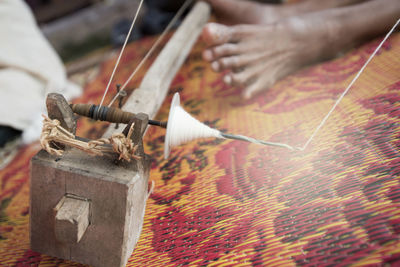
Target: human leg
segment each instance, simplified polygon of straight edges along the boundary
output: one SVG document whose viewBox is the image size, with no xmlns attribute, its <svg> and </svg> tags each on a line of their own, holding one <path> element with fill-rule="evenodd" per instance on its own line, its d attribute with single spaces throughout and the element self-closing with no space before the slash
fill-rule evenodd
<svg viewBox="0 0 400 267">
<path fill-rule="evenodd" d="M 307 0 L 292 4 L 266 4 L 253 1 L 241 0 L 205 0 L 211 5 L 220 22 L 226 24 L 268 24 L 284 18 L 305 13 L 312 12 L 329 8 L 344 6 L 364 1 L 367 0 Z"/>
</svg>

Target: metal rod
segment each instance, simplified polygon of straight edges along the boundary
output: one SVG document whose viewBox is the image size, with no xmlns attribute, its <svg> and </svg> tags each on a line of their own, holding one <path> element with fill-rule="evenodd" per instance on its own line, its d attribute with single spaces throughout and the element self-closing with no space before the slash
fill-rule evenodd
<svg viewBox="0 0 400 267">
<path fill-rule="evenodd" d="M 280 147 L 286 148 L 292 150 L 297 150 L 297 149 L 289 145 L 281 143 L 271 142 L 267 141 L 259 140 L 249 137 L 241 135 L 236 135 L 232 134 L 224 133 L 221 132 L 221 134 L 224 138 L 231 139 L 239 140 L 248 142 L 253 143 L 265 145 Z"/>
</svg>

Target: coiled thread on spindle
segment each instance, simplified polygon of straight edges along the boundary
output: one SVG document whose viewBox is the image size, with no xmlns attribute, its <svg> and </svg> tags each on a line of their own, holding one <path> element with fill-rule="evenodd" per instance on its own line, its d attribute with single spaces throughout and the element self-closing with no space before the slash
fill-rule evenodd
<svg viewBox="0 0 400 267">
<path fill-rule="evenodd" d="M 128 124 L 135 116 L 135 114 L 130 112 L 124 111 L 120 109 L 111 107 L 101 106 L 96 105 L 92 104 L 70 104 L 72 111 L 77 114 L 83 116 L 96 120 L 105 121 L 113 123 L 119 123 Z M 161 127 L 166 128 L 167 122 L 156 121 L 154 120 L 149 120 L 148 124 Z"/>
</svg>

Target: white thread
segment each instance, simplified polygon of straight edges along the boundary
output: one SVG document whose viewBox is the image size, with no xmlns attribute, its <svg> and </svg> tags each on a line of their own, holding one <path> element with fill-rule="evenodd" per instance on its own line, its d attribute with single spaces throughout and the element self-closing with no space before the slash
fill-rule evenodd
<svg viewBox="0 0 400 267">
<path fill-rule="evenodd" d="M 106 88 L 99 106 L 101 106 L 103 103 L 106 95 L 108 91 L 116 70 L 118 66 L 123 53 L 129 38 L 131 34 L 132 30 L 137 18 L 143 2 L 145 0 L 141 0 L 139 4 L 138 8 L 135 15 L 128 33 L 125 40 L 122 48 L 116 63 L 115 65 L 109 81 Z"/>
<path fill-rule="evenodd" d="M 128 84 L 133 78 L 136 74 L 137 72 L 142 66 L 153 52 L 154 50 L 164 38 L 166 34 L 176 22 L 179 17 L 181 16 L 184 11 L 189 5 L 194 0 L 186 0 L 184 3 L 169 23 L 160 36 L 152 46 L 144 57 L 131 74 L 126 81 L 122 86 L 120 90 L 114 97 L 107 107 L 109 107 L 114 103 L 118 96 L 121 91 L 125 89 Z"/>
<path fill-rule="evenodd" d="M 222 133 L 219 130 L 211 128 L 193 117 L 180 106 L 180 102 L 179 93 L 175 93 L 171 104 L 165 140 L 164 156 L 166 160 L 169 155 L 171 148 L 196 139 L 214 137 L 212 138 L 231 139 L 245 141 L 258 144 L 281 147 L 293 150 L 294 148 L 288 145 L 280 143 L 270 142 L 259 140 L 245 136 Z"/>
<path fill-rule="evenodd" d="M 392 33 L 399 23 L 400 19 L 398 19 L 394 26 L 391 29 L 384 38 L 359 71 L 344 91 L 340 96 L 327 114 L 322 120 L 321 122 L 314 131 L 303 147 L 298 147 L 299 150 L 304 151 L 309 144 L 323 125 L 324 125 L 336 107 L 341 101 L 343 98 L 348 92 L 355 82 L 359 77 L 364 70 L 365 68 L 380 49 L 384 43 Z"/>
<path fill-rule="evenodd" d="M 234 137 L 233 139 L 237 139 L 254 143 L 284 147 L 289 149 L 293 149 L 290 145 L 278 143 L 267 142 L 239 135 L 226 135 L 215 129 L 211 128 L 197 120 L 184 110 L 180 105 L 179 93 L 175 93 L 172 101 L 168 120 L 167 131 L 165 138 L 164 158 L 167 159 L 169 155 L 171 148 L 190 141 L 200 138 L 207 138 L 211 137 L 224 139 Z M 362 67 L 341 95 L 321 122 L 314 131 L 303 147 L 297 147 L 294 149 L 299 150 L 304 151 L 320 129 L 325 123 L 336 107 L 347 93 L 372 59 L 380 49 L 384 43 L 392 33 L 399 23 L 400 19 L 399 19 L 381 42 Z"/>
<path fill-rule="evenodd" d="M 169 155 L 171 148 L 190 141 L 201 138 L 207 138 L 211 137 L 218 138 L 223 138 L 218 130 L 209 127 L 193 117 L 180 106 L 179 93 L 175 93 L 172 102 L 169 115 L 166 135 L 165 140 L 164 156 L 166 160 Z"/>
<path fill-rule="evenodd" d="M 196 139 L 203 138 L 213 137 L 222 138 L 219 131 L 215 129 L 211 128 L 190 115 L 189 113 L 185 111 L 182 107 L 179 106 L 175 108 L 174 120 L 176 123 L 171 124 L 173 134 L 170 137 L 170 146 L 176 146 Z"/>
<path fill-rule="evenodd" d="M 239 135 L 228 134 L 224 133 L 220 133 L 223 138 L 228 139 L 239 140 L 257 144 L 270 146 L 281 147 L 286 148 L 291 150 L 295 150 L 297 149 L 292 147 L 292 146 L 282 143 L 273 142 L 260 140 L 252 138 L 247 136 Z"/>
</svg>

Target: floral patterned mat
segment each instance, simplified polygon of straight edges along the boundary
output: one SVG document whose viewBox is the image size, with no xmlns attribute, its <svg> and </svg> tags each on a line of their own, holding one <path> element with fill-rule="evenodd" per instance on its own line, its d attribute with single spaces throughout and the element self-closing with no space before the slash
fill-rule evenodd
<svg viewBox="0 0 400 267">
<path fill-rule="evenodd" d="M 155 183 L 156 187 L 147 204 L 142 234 L 136 248 L 128 262 L 128 266 L 178 266 L 182 265 L 235 266 L 323 266 L 400 265 L 400 33 L 391 37 L 338 107 L 305 152 L 292 152 L 281 148 L 267 147 L 237 141 L 199 140 L 173 149 L 169 160 L 163 160 L 163 141 L 165 130 L 150 126 L 145 139 L 145 150 L 152 158 L 150 177 Z M 180 92 L 183 107 L 200 120 L 216 128 L 261 139 L 287 143 L 298 147 L 303 144 L 381 40 L 377 39 L 334 60 L 303 69 L 279 82 L 272 88 L 249 101 L 240 99 L 240 89 L 228 87 L 222 81 L 222 74 L 215 74 L 201 58 L 202 43 L 197 44 L 173 82 L 167 98 L 158 115 L 158 119 L 166 119 L 173 92 Z M 40 148 L 37 143 L 21 148 L 16 157 L 0 174 L 0 266 L 81 266 L 79 264 L 36 253 L 29 249 L 29 160 Z M 102 64 L 95 79 L 87 84 L 84 95 L 74 102 L 99 103 L 116 58 Z M 115 81 L 124 82 L 154 40 L 150 38 L 130 45 L 122 61 Z M 81 119 L 78 124 L 78 135 L 94 139 L 101 136 L 107 124 Z M 131 90 L 137 86 L 145 72 L 143 69 L 131 86 Z"/>
</svg>

